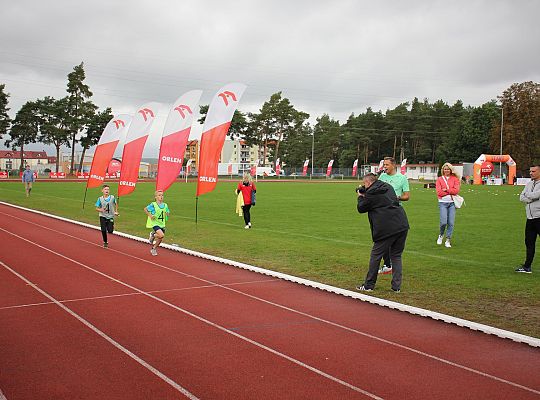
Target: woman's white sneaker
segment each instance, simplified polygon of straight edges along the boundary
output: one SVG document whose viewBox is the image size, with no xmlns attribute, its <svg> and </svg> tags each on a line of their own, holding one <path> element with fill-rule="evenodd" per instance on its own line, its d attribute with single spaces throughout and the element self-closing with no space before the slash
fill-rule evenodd
<svg viewBox="0 0 540 400">
<path fill-rule="evenodd" d="M 452 247 L 449 239 L 448 238 L 445 242 L 445 247 L 450 248 Z"/>
<path fill-rule="evenodd" d="M 439 237 L 438 235 L 437 244 L 438 245 L 442 245 L 443 240 L 443 236 L 441 234 Z"/>
</svg>

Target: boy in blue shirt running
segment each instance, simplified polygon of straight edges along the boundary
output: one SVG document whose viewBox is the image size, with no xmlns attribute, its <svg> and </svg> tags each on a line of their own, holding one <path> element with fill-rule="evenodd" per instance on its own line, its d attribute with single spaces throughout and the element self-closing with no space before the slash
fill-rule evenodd
<svg viewBox="0 0 540 400">
<path fill-rule="evenodd" d="M 109 194 L 110 190 L 109 185 L 103 185 L 102 190 L 103 196 L 99 197 L 95 205 L 100 217 L 100 224 L 103 241 L 103 247 L 108 249 L 108 242 L 107 233 L 113 234 L 114 228 L 114 217 L 119 215 L 117 208 L 117 203 L 115 197 Z"/>
</svg>

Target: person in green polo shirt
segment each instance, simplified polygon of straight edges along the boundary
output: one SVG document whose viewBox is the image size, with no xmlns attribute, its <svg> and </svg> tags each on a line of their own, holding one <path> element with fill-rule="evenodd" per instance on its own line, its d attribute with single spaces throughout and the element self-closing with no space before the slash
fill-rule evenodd
<svg viewBox="0 0 540 400">
<path fill-rule="evenodd" d="M 143 209 L 147 215 L 147 220 L 146 227 L 152 229 L 149 237 L 149 241 L 152 246 L 150 252 L 153 256 L 157 256 L 157 250 L 165 235 L 165 230 L 166 222 L 170 213 L 167 203 L 163 202 L 164 194 L 162 190 L 157 190 L 155 193 L 155 200 Z"/>
<path fill-rule="evenodd" d="M 401 205 L 401 201 L 408 201 L 410 197 L 410 192 L 409 183 L 406 177 L 397 171 L 396 164 L 396 160 L 392 157 L 385 157 L 383 160 L 383 173 L 380 175 L 379 180 L 387 183 L 392 186 Z M 379 270 L 379 274 L 392 274 L 392 266 L 390 260 L 390 254 L 388 250 L 383 256 L 384 264 Z"/>
</svg>

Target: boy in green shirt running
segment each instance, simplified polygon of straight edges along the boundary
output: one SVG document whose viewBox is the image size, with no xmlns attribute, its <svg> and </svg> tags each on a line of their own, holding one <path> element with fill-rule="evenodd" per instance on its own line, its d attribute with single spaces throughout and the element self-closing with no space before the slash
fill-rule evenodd
<svg viewBox="0 0 540 400">
<path fill-rule="evenodd" d="M 166 222 L 170 213 L 167 203 L 163 202 L 164 195 L 163 191 L 157 190 L 155 193 L 155 201 L 144 208 L 144 210 L 148 217 L 147 220 L 146 227 L 152 229 L 149 237 L 149 241 L 152 246 L 150 252 L 153 256 L 157 256 L 157 250 L 165 235 L 165 230 Z"/>
</svg>

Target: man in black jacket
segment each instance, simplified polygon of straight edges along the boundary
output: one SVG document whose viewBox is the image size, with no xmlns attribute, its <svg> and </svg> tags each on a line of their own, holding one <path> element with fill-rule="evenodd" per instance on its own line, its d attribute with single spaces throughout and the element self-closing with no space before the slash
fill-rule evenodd
<svg viewBox="0 0 540 400">
<path fill-rule="evenodd" d="M 390 256 L 393 268 L 392 277 L 392 289 L 395 293 L 400 291 L 402 278 L 402 255 L 405 245 L 409 225 L 404 209 L 400 206 L 394 190 L 389 184 L 378 180 L 375 174 L 370 173 L 365 175 L 363 179 L 364 187 L 358 189 L 358 203 L 357 208 L 359 213 L 368 213 L 373 243 L 370 259 L 369 268 L 364 284 L 357 286 L 359 291 L 372 291 L 376 283 L 380 261 L 386 251 L 390 248 Z"/>
</svg>

